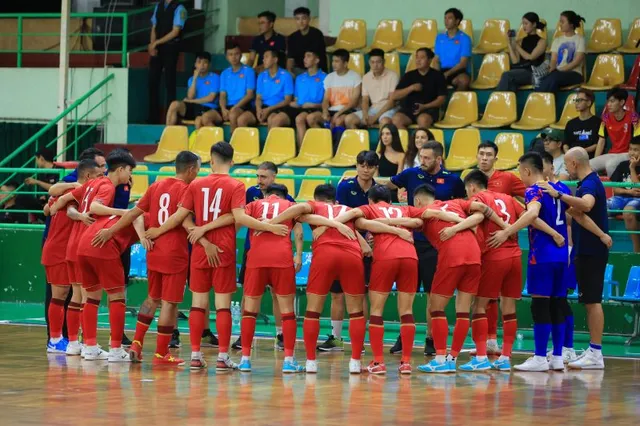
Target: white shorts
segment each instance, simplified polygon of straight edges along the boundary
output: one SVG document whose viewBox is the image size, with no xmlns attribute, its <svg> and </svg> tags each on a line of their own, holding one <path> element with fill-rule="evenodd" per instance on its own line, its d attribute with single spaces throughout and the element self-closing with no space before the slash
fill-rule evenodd
<svg viewBox="0 0 640 426">
<path fill-rule="evenodd" d="M 388 110 L 380 116 L 380 119 L 385 118 L 391 119 L 395 113 L 400 109 L 397 108 L 393 108 Z M 368 113 L 369 111 L 369 116 L 374 116 L 378 113 L 378 109 L 374 107 L 370 107 Z M 354 113 L 360 120 L 363 120 L 363 115 L 362 110 L 359 110 Z"/>
</svg>

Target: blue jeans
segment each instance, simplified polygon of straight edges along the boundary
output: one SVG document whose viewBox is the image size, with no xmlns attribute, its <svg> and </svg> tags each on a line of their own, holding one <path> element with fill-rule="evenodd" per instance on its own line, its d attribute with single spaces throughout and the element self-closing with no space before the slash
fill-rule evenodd
<svg viewBox="0 0 640 426">
<path fill-rule="evenodd" d="M 583 83 L 583 77 L 580 73 L 573 71 L 556 71 L 551 72 L 551 73 L 543 79 L 537 91 L 540 92 L 547 92 L 554 93 L 558 91 L 560 87 L 562 87 L 579 84 Z"/>
<path fill-rule="evenodd" d="M 640 198 L 623 196 L 614 196 L 607 200 L 608 210 L 622 210 L 628 207 L 634 210 L 640 210 Z M 615 213 L 616 215 L 620 213 Z"/>
</svg>

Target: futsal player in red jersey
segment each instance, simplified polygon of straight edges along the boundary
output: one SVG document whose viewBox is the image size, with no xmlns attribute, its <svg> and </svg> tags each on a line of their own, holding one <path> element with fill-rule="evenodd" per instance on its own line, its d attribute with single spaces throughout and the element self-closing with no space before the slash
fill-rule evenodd
<svg viewBox="0 0 640 426">
<path fill-rule="evenodd" d="M 69 355 L 80 355 L 81 347 L 78 338 L 80 323 L 82 296 L 81 286 L 70 280 L 66 258 L 66 252 L 69 240 L 69 236 L 76 222 L 81 222 L 88 226 L 95 220 L 87 214 L 80 214 L 77 210 L 77 205 L 70 205 L 51 218 L 48 237 L 43 247 L 41 262 L 44 265 L 48 283 L 52 286 L 52 298 L 48 309 L 48 313 L 51 335 L 47 350 L 51 353 L 65 353 Z M 95 160 L 82 160 L 77 167 L 78 183 L 82 184 L 101 175 L 101 170 Z M 64 303 L 72 286 L 72 297 L 66 315 L 69 340 L 67 342 L 62 336 L 62 330 L 64 319 Z M 50 214 L 50 206 L 56 201 L 57 197 L 51 197 L 44 210 L 46 216 Z M 73 190 L 69 188 L 66 192 Z"/>
</svg>

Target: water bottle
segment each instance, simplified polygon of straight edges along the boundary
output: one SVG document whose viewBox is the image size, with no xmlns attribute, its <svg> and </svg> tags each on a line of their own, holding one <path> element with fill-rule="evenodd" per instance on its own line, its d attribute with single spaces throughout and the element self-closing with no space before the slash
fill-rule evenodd
<svg viewBox="0 0 640 426">
<path fill-rule="evenodd" d="M 240 325 L 241 319 L 241 312 L 240 303 L 238 302 L 232 302 L 231 307 L 232 321 L 233 327 L 237 327 Z"/>
</svg>

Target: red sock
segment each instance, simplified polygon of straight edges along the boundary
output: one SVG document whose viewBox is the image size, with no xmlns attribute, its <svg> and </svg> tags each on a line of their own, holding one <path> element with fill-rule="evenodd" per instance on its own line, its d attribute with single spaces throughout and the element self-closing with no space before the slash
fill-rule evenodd
<svg viewBox="0 0 640 426">
<path fill-rule="evenodd" d="M 491 300 L 488 305 L 486 309 L 486 315 L 488 323 L 488 332 L 487 339 L 497 339 L 498 311 L 498 302 L 494 300 Z"/>
<path fill-rule="evenodd" d="M 79 332 L 81 318 L 81 304 L 73 302 L 70 302 L 67 311 L 66 316 L 69 341 L 77 341 Z"/>
<path fill-rule="evenodd" d="M 362 311 L 349 314 L 350 319 L 349 326 L 349 334 L 351 342 L 352 351 L 351 358 L 355 360 L 360 360 L 361 358 L 362 350 L 364 346 L 364 341 L 366 330 L 366 321 L 364 317 L 364 313 Z"/>
<path fill-rule="evenodd" d="M 503 315 L 503 344 L 502 355 L 507 357 L 511 356 L 513 344 L 515 340 L 517 331 L 517 321 L 516 314 L 511 314 Z"/>
<path fill-rule="evenodd" d="M 82 322 L 85 345 L 90 346 L 95 346 L 97 343 L 97 319 L 100 300 L 88 298 L 84 306 L 83 311 Z"/>
<path fill-rule="evenodd" d="M 371 315 L 369 319 L 369 329 L 370 343 L 374 357 L 374 361 L 380 363 L 384 362 L 384 350 L 383 346 L 384 332 L 384 324 L 382 316 L 377 316 Z"/>
<path fill-rule="evenodd" d="M 474 314 L 472 322 L 472 338 L 475 344 L 476 348 L 476 356 L 486 356 L 487 340 L 487 330 L 488 326 L 487 321 L 487 314 Z"/>
<path fill-rule="evenodd" d="M 189 321 L 190 338 L 191 348 L 192 352 L 200 352 L 201 346 L 202 335 L 205 325 L 205 309 L 196 307 L 192 307 L 190 310 Z"/>
<path fill-rule="evenodd" d="M 413 350 L 415 335 L 415 323 L 414 318 L 412 314 L 401 315 L 401 327 L 400 332 L 402 347 L 402 353 L 401 362 L 410 363 L 412 350 Z"/>
<path fill-rule="evenodd" d="M 136 329 L 133 341 L 138 341 L 141 347 L 143 344 L 145 335 L 149 328 L 151 323 L 153 320 L 153 316 L 150 316 L 139 313 L 137 319 Z"/>
<path fill-rule="evenodd" d="M 216 314 L 216 328 L 218 333 L 219 343 L 219 353 L 227 353 L 229 350 L 232 328 L 232 319 L 230 309 L 226 309 L 217 309 Z"/>
<path fill-rule="evenodd" d="M 48 310 L 48 315 L 50 331 L 50 338 L 62 338 L 62 330 L 64 319 L 64 305 L 65 301 L 62 299 L 52 298 L 49 305 Z"/>
<path fill-rule="evenodd" d="M 436 355 L 446 355 L 447 346 L 448 328 L 448 323 L 447 318 L 444 311 L 432 311 L 431 314 L 431 327 L 434 344 L 436 351 Z"/>
<path fill-rule="evenodd" d="M 304 343 L 306 354 L 306 360 L 316 360 L 316 348 L 320 327 L 319 323 L 320 313 L 307 310 L 303 324 L 303 331 Z"/>
<path fill-rule="evenodd" d="M 86 339 L 85 332 L 84 314 L 83 314 L 85 306 L 86 303 L 81 303 L 80 314 L 80 328 L 82 332 L 83 337 L 83 343 L 87 343 L 84 341 Z"/>
<path fill-rule="evenodd" d="M 458 356 L 463 346 L 468 333 L 469 327 L 469 313 L 464 312 L 460 312 L 456 314 L 456 321 L 454 329 L 451 351 L 450 354 L 455 358 Z"/>
<path fill-rule="evenodd" d="M 256 322 L 257 313 L 249 312 L 245 310 L 241 321 L 241 333 L 242 351 L 242 355 L 249 357 L 251 354 L 251 349 L 255 332 Z"/>
<path fill-rule="evenodd" d="M 285 357 L 293 357 L 294 353 L 296 338 L 297 326 L 295 313 L 291 312 L 289 313 L 282 313 L 282 325 L 284 345 L 284 353 Z"/>
<path fill-rule="evenodd" d="M 110 348 L 115 349 L 121 347 L 122 339 L 124 332 L 124 326 L 126 310 L 126 303 L 124 299 L 117 299 L 109 302 L 109 319 L 111 335 L 111 343 Z"/>
<path fill-rule="evenodd" d="M 173 325 L 162 325 L 158 324 L 157 329 L 157 336 L 156 353 L 162 356 L 166 355 L 169 350 L 169 345 L 173 331 L 174 327 Z"/>
</svg>

